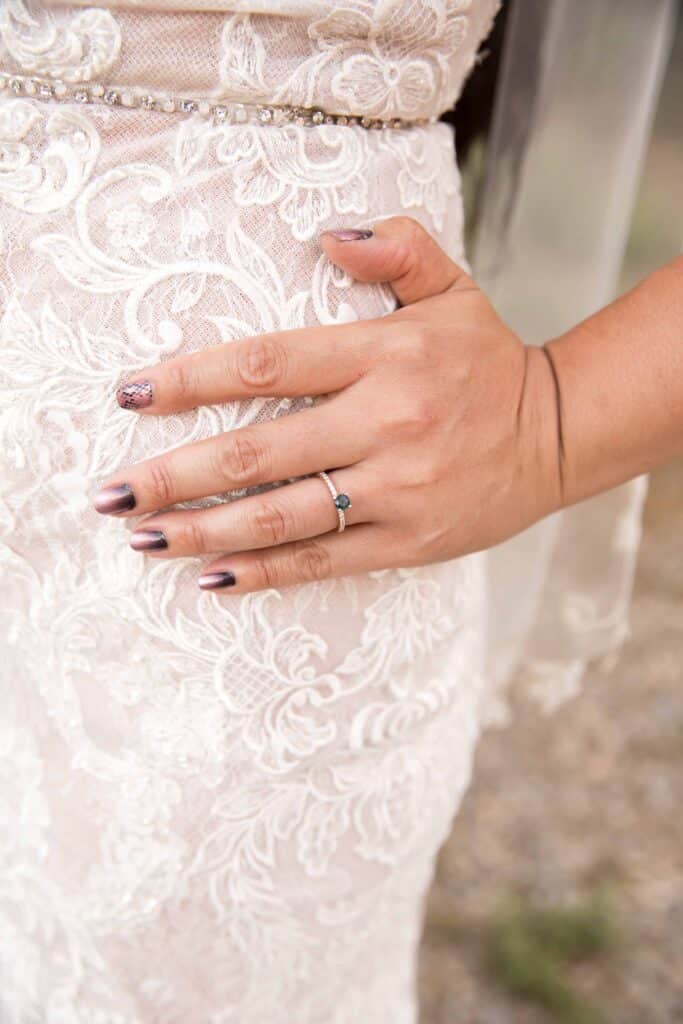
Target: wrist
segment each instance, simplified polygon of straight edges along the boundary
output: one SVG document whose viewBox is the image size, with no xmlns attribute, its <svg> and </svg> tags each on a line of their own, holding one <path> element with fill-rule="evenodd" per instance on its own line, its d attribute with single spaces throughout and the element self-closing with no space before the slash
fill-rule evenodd
<svg viewBox="0 0 683 1024">
<path fill-rule="evenodd" d="M 524 440 L 522 446 L 524 453 L 522 473 L 531 496 L 533 511 L 532 522 L 560 509 L 566 504 L 564 454 L 559 386 L 552 361 L 543 347 L 529 344 L 525 348 L 526 359 L 525 380 L 519 418 Z"/>
<path fill-rule="evenodd" d="M 683 453 L 683 348 L 679 329 L 683 315 L 683 257 L 649 275 L 632 290 L 542 347 L 556 380 L 560 461 L 563 505 L 569 505 L 626 482 Z"/>
</svg>

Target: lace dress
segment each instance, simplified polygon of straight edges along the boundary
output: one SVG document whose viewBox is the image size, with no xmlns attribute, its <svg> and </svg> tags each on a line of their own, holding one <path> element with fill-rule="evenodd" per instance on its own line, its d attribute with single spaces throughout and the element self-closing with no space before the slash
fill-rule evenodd
<svg viewBox="0 0 683 1024">
<path fill-rule="evenodd" d="M 421 569 L 394 570 L 241 597 L 201 593 L 198 559 L 146 560 L 126 543 L 135 524 L 95 514 L 89 498 L 104 478 L 124 465 L 242 424 L 295 412 L 301 402 L 274 399 L 225 404 L 165 417 L 138 417 L 117 407 L 114 392 L 122 378 L 165 357 L 264 331 L 374 317 L 394 308 L 388 289 L 353 282 L 321 256 L 318 232 L 406 213 L 420 220 L 454 258 L 463 261 L 461 197 L 450 126 L 433 120 L 453 103 L 496 10 L 496 0 L 307 0 L 50 6 L 7 0 L 0 7 L 0 401 L 0 676 L 0 1018 L 6 1024 L 408 1024 L 416 1019 L 414 976 L 425 889 L 464 788 L 487 694 L 485 675 L 487 576 L 484 554 Z M 373 130 L 358 124 L 236 123 L 205 116 L 206 102 L 314 107 L 340 114 L 428 120 L 406 128 Z"/>
</svg>

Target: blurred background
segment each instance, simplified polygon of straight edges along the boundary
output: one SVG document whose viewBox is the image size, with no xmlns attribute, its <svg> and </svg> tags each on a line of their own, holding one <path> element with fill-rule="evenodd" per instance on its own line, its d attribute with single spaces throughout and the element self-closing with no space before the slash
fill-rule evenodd
<svg viewBox="0 0 683 1024">
<path fill-rule="evenodd" d="M 516 695 L 511 726 L 485 733 L 479 744 L 472 784 L 441 855 L 429 900 L 420 964 L 421 1024 L 675 1024 L 683 1021 L 683 593 L 683 461 L 661 469 L 651 476 L 631 616 L 631 634 L 613 665 L 590 670 L 581 695 L 548 717 Z M 683 20 L 679 14 L 676 35 L 662 90 L 621 275 L 620 291 L 680 252 L 683 241 Z M 474 144 L 463 167 L 466 200 L 475 201 L 471 180 L 480 172 L 481 153 Z"/>
</svg>

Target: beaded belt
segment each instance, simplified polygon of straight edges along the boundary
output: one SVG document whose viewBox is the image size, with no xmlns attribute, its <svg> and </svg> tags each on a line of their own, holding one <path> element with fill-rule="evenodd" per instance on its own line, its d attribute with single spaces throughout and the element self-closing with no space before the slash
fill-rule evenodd
<svg viewBox="0 0 683 1024">
<path fill-rule="evenodd" d="M 157 92 L 149 92 L 122 87 L 97 84 L 71 84 L 61 81 L 13 74 L 0 70 L 0 92 L 7 89 L 14 94 L 41 100 L 85 104 L 102 104 L 110 107 L 137 108 L 169 114 L 178 113 L 199 115 L 221 123 L 235 124 L 254 123 L 265 125 L 283 125 L 289 123 L 306 126 L 333 125 L 356 125 L 366 129 L 402 129 L 436 122 L 436 118 L 407 119 L 401 118 L 379 119 L 358 115 L 332 113 L 316 108 L 307 108 L 291 105 L 224 102 L 202 98 L 185 98 Z"/>
</svg>

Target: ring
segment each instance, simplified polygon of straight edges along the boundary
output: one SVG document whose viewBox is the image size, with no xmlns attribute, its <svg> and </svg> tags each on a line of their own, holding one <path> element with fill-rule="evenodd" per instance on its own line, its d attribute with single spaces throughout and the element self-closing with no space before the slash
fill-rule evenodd
<svg viewBox="0 0 683 1024">
<path fill-rule="evenodd" d="M 328 473 L 324 471 L 320 471 L 316 475 L 322 479 L 331 494 L 338 517 L 339 522 L 337 532 L 343 532 L 346 525 L 345 514 L 345 510 L 352 507 L 350 499 L 348 495 L 342 492 L 338 492 Z"/>
</svg>

